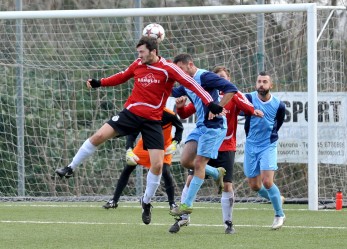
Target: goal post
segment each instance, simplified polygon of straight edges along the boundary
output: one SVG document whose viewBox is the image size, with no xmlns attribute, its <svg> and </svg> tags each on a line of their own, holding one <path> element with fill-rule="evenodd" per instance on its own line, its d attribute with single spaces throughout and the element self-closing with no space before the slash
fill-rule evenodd
<svg viewBox="0 0 347 249">
<path fill-rule="evenodd" d="M 296 99 L 304 98 L 308 99 L 301 112 L 307 113 L 306 128 L 307 135 L 299 138 L 307 141 L 305 146 L 289 144 L 300 147 L 296 152 L 307 151 L 298 162 L 291 158 L 282 158 L 279 163 L 296 165 L 285 165 L 291 175 L 286 175 L 283 169 L 280 188 L 285 188 L 289 199 L 308 199 L 309 210 L 318 210 L 320 198 L 331 201 L 334 188 L 347 189 L 342 176 L 336 179 L 319 180 L 320 157 L 317 113 L 330 111 L 324 105 L 320 111 L 317 104 L 321 101 L 318 92 L 331 90 L 329 77 L 334 76 L 333 92 L 347 92 L 340 77 L 345 71 L 344 58 L 334 56 L 341 52 L 340 41 L 335 42 L 332 35 L 320 54 L 326 52 L 329 56 L 321 59 L 327 64 L 334 60 L 337 72 L 328 71 L 318 72 L 318 32 L 324 37 L 324 20 L 331 18 L 329 11 L 347 9 L 343 7 L 321 7 L 313 4 L 301 4 L 249 5 L 149 8 L 36 11 L 0 11 L 1 45 L 6 48 L 0 60 L 0 77 L 6 80 L 7 84 L 1 86 L 2 111 L 1 120 L 4 124 L 0 129 L 2 162 L 5 166 L 0 173 L 0 178 L 5 184 L 0 190 L 0 197 L 27 196 L 31 197 L 88 196 L 104 196 L 113 194 L 113 187 L 124 164 L 124 139 L 108 142 L 90 159 L 78 168 L 77 177 L 67 181 L 54 177 L 54 169 L 68 163 L 83 141 L 116 111 L 120 111 L 132 87 L 132 81 L 113 89 L 85 90 L 83 82 L 89 77 L 101 78 L 125 69 L 135 57 L 136 31 L 139 27 L 134 22 L 134 17 L 144 17 L 143 25 L 153 22 L 161 23 L 166 31 L 166 38 L 160 45 L 160 53 L 167 58 L 173 58 L 177 53 L 184 52 L 192 53 L 199 67 L 209 69 L 222 64 L 231 68 L 233 79 L 243 92 L 251 91 L 257 71 L 254 55 L 257 51 L 256 34 L 257 14 L 268 14 L 266 22 L 268 28 L 265 44 L 265 66 L 278 82 L 277 91 L 289 98 L 287 108 L 292 104 L 303 107 Z M 16 82 L 15 70 L 18 66 L 25 70 L 19 76 L 24 83 L 18 91 L 24 91 L 24 106 L 15 112 L 15 101 L 10 98 L 17 91 L 8 84 Z M 241 159 L 235 169 L 237 197 L 246 200 L 250 194 L 243 180 Z M 323 162 L 324 171 L 333 171 L 332 179 L 339 172 L 346 174 L 346 168 L 342 165 L 347 155 L 341 155 L 341 161 L 336 168 L 333 160 Z M 19 60 L 12 44 L 17 41 L 15 28 L 19 25 L 25 34 L 22 39 L 23 58 Z M 296 170 L 304 171 L 307 165 L 307 179 L 298 180 L 306 189 L 308 195 L 300 194 L 303 188 L 291 189 L 297 181 L 293 175 L 297 174 Z M 178 195 L 184 183 L 185 172 L 177 166 L 172 167 L 177 185 Z M 12 129 L 13 125 L 23 125 L 14 121 L 20 112 L 24 113 L 25 124 L 23 134 Z M 214 200 L 216 194 L 213 187 L 207 183 L 202 195 Z M 124 195 L 134 195 L 134 184 L 129 186 Z M 17 150 L 24 139 L 24 159 Z M 290 139 L 290 134 L 297 134 L 287 126 L 285 137 Z M 14 191 L 16 180 L 23 190 Z M 189 120 L 185 124 L 185 133 L 192 124 Z M 340 154 L 346 153 L 346 144 L 343 143 Z M 320 184 L 327 184 L 328 190 L 320 190 Z M 301 30 L 294 25 L 303 21 Z M 338 122 L 346 122 L 345 113 Z M 318 31 L 318 17 L 322 27 Z M 237 133 L 243 133 L 241 124 Z M 289 183 L 286 179 L 292 179 L 295 183 Z M 302 172 L 299 177 L 305 177 L 306 173 Z M 319 16 L 317 11 L 326 11 Z M 18 143 L 12 142 L 16 136 Z M 13 169 L 18 167 L 18 173 Z"/>
</svg>

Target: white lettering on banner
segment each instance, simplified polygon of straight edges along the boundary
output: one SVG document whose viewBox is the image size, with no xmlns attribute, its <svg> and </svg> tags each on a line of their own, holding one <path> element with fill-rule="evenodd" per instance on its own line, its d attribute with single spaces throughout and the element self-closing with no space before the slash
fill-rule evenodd
<svg viewBox="0 0 347 249">
<path fill-rule="evenodd" d="M 319 163 L 342 164 L 347 164 L 347 92 L 332 93 L 323 92 L 325 93 L 318 93 L 318 111 L 317 115 L 318 127 L 318 142 L 317 147 L 318 149 Z M 278 97 L 286 104 L 286 111 L 285 120 L 279 132 L 278 149 L 278 162 L 299 163 L 307 163 L 308 159 L 308 134 L 309 130 L 308 125 L 308 100 L 307 93 L 299 92 L 273 92 L 274 96 Z M 245 139 L 244 126 L 244 117 L 239 117 L 239 122 L 237 134 L 237 149 L 235 158 L 235 162 L 243 162 L 244 158 L 244 145 Z M 182 142 L 184 142 L 188 134 L 196 126 L 190 118 L 188 121 L 183 120 L 184 129 Z M 174 110 L 174 98 L 169 101 L 169 108 Z M 180 153 L 176 153 L 174 160 L 179 161 Z"/>
</svg>

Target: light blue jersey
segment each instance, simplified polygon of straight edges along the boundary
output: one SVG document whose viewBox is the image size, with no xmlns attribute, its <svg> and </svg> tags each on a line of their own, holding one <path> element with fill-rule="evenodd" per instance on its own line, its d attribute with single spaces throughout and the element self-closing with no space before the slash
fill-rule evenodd
<svg viewBox="0 0 347 249">
<path fill-rule="evenodd" d="M 208 113 L 201 99 L 192 91 L 186 88 L 186 92 L 190 100 L 191 100 L 195 107 L 196 111 L 196 125 L 197 127 L 204 126 L 204 122 L 206 118 L 206 113 Z M 196 81 L 201 85 L 202 85 L 201 79 L 201 75 L 205 72 L 207 72 L 207 70 L 202 69 L 198 69 L 193 78 Z M 220 102 L 220 97 L 216 88 L 215 91 L 214 97 L 213 95 L 214 100 Z M 227 117 L 224 116 L 220 117 L 223 121 L 222 128 L 226 128 L 227 126 L 226 122 L 226 118 Z"/>
<path fill-rule="evenodd" d="M 254 105 L 254 109 L 261 110 L 264 114 L 263 118 L 252 116 L 248 116 L 247 115 L 245 125 L 246 138 L 244 160 L 244 172 L 247 177 L 252 178 L 260 174 L 261 170 L 277 170 L 277 149 L 278 131 L 283 124 L 285 113 L 285 105 L 276 97 L 272 95 L 268 101 L 264 102 L 259 99 L 257 91 L 245 95 Z"/>
<path fill-rule="evenodd" d="M 254 106 L 254 110 L 255 109 L 261 110 L 264 114 L 263 118 L 252 116 L 247 116 L 245 124 L 246 139 L 246 143 L 248 143 L 258 147 L 266 147 L 278 140 L 278 131 L 283 123 L 285 112 L 285 104 L 276 97 L 272 95 L 270 99 L 265 102 L 259 99 L 257 91 L 245 95 Z"/>
<path fill-rule="evenodd" d="M 172 96 L 177 98 L 178 97 L 186 95 L 190 100 L 194 104 L 196 111 L 197 122 L 196 123 L 197 127 L 205 126 L 208 128 L 226 128 L 227 126 L 226 120 L 225 116 L 218 116 L 211 120 L 208 120 L 208 116 L 209 112 L 208 108 L 203 103 L 199 97 L 193 92 L 183 86 L 172 89 Z M 220 99 L 219 92 L 228 93 L 232 92 L 236 93 L 238 91 L 235 85 L 231 83 L 225 79 L 221 77 L 216 74 L 203 69 L 198 69 L 193 77 L 196 82 L 197 82 L 210 94 L 214 101 L 214 103 L 219 103 Z"/>
</svg>

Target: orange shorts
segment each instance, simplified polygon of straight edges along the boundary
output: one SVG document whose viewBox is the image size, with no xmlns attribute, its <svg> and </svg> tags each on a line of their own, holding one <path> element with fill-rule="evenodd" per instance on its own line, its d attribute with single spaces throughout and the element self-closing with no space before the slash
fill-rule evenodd
<svg viewBox="0 0 347 249">
<path fill-rule="evenodd" d="M 151 164 L 150 163 L 149 152 L 143 149 L 142 145 L 136 145 L 136 146 L 133 150 L 134 154 L 138 156 L 139 157 L 139 161 L 137 161 L 138 165 L 142 165 L 143 167 L 150 168 Z M 164 155 L 164 163 L 170 165 L 171 165 L 172 159 L 172 154 L 168 154 L 170 155 Z"/>
</svg>

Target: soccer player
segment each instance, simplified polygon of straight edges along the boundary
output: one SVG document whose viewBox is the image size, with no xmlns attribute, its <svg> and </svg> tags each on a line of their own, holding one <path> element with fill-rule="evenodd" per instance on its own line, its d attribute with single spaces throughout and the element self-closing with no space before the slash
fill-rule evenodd
<svg viewBox="0 0 347 249">
<path fill-rule="evenodd" d="M 164 143 L 161 125 L 160 124 L 164 107 L 171 92 L 174 84 L 177 81 L 198 96 L 209 111 L 215 115 L 223 112 L 223 107 L 213 102 L 211 95 L 206 91 L 195 81 L 174 64 L 167 61 L 162 57 L 158 55 L 158 44 L 156 38 L 144 37 L 141 38 L 136 46 L 138 57 L 127 69 L 109 77 L 100 79 L 88 79 L 86 83 L 88 88 L 106 87 L 115 86 L 134 78 L 134 87 L 124 106 L 125 108 L 103 125 L 100 129 L 84 142 L 68 166 L 56 170 L 55 173 L 61 177 L 69 177 L 73 176 L 73 171 L 84 161 L 93 154 L 99 145 L 112 138 L 128 135 L 138 131 L 141 132 L 144 143 L 144 147 L 149 151 L 151 166 L 147 176 L 146 188 L 144 195 L 141 199 L 142 211 L 142 219 L 145 224 L 151 223 L 151 199 L 154 195 L 160 183 L 164 156 Z"/>
<path fill-rule="evenodd" d="M 251 116 L 246 116 L 245 127 L 246 136 L 244 160 L 244 173 L 247 178 L 249 187 L 261 196 L 271 201 L 275 213 L 275 217 L 272 225 L 272 229 L 278 229 L 282 227 L 286 218 L 282 208 L 282 198 L 279 189 L 274 182 L 274 172 L 278 169 L 277 162 L 277 148 L 278 132 L 284 121 L 285 113 L 285 104 L 269 92 L 273 87 L 273 83 L 270 75 L 265 72 L 260 72 L 257 78 L 256 87 L 256 91 L 245 95 L 253 104 L 255 108 L 260 110 L 265 114 L 262 119 Z"/>
<path fill-rule="evenodd" d="M 209 114 L 207 109 L 203 106 L 200 99 L 191 91 L 182 86 L 173 89 L 172 95 L 175 97 L 187 96 L 195 106 L 197 117 L 196 127 L 187 137 L 181 158 L 181 165 L 186 168 L 190 169 L 194 169 L 194 174 L 187 192 L 186 196 L 183 201 L 178 207 L 171 210 L 170 214 L 174 216 L 178 216 L 191 213 L 193 203 L 200 188 L 204 181 L 205 175 L 205 169 L 207 174 L 212 176 L 216 180 L 223 183 L 222 179 L 225 172 L 224 168 L 220 167 L 217 169 L 207 165 L 210 158 L 216 158 L 218 154 L 218 150 L 226 134 L 226 120 L 225 116 L 217 116 L 210 120 L 207 119 Z M 223 97 L 220 102 L 220 106 L 225 106 L 238 90 L 234 84 L 212 72 L 197 68 L 194 64 L 192 57 L 188 54 L 179 54 L 174 59 L 174 63 L 200 83 L 202 87 L 210 92 L 211 96 L 218 100 L 220 99 L 219 94 L 220 91 L 224 93 Z"/>
<path fill-rule="evenodd" d="M 173 177 L 170 171 L 170 167 L 172 160 L 172 154 L 177 150 L 177 144 L 179 144 L 182 138 L 183 126 L 180 120 L 175 113 L 167 108 L 164 108 L 161 124 L 164 138 L 164 147 L 165 153 L 162 174 L 162 178 L 163 178 L 170 208 L 171 209 L 176 206 L 174 198 L 175 192 Z M 119 199 L 129 180 L 130 175 L 135 169 L 137 164 L 149 169 L 151 165 L 150 163 L 148 151 L 143 149 L 143 141 L 140 137 L 134 149 L 134 143 L 138 134 L 127 135 L 126 150 L 127 148 L 126 157 L 126 165 L 121 174 L 116 186 L 113 198 L 102 207 L 106 209 L 113 208 L 117 208 Z M 172 139 L 172 127 L 175 127 L 175 134 Z"/>
<path fill-rule="evenodd" d="M 254 115 L 262 118 L 263 113 L 258 110 L 254 110 L 253 106 L 241 92 L 237 92 L 228 104 L 223 107 L 226 109 L 226 117 L 228 126 L 227 129 L 227 133 L 219 150 L 217 159 L 210 159 L 208 165 L 215 167 L 222 167 L 225 169 L 226 173 L 223 179 L 224 185 L 224 189 L 219 189 L 218 194 L 222 194 L 221 198 L 222 216 L 226 234 L 234 234 L 235 230 L 233 224 L 233 219 L 234 193 L 232 184 L 233 176 L 233 168 L 235 157 L 236 147 L 237 117 L 241 111 L 247 115 Z M 194 105 L 191 103 L 185 106 L 186 97 L 181 97 L 176 99 L 176 109 L 179 116 L 183 119 L 187 118 L 192 115 L 195 111 Z M 169 231 L 172 233 L 177 233 L 180 229 L 180 227 L 185 226 L 189 224 L 189 215 L 183 215 L 176 218 L 176 222 L 171 227 Z M 223 66 L 218 66 L 214 68 L 213 72 L 225 79 L 230 81 L 231 79 L 229 70 Z M 194 173 L 193 170 L 188 170 L 188 176 L 182 193 L 181 200 L 184 200 L 187 191 Z"/>
</svg>

